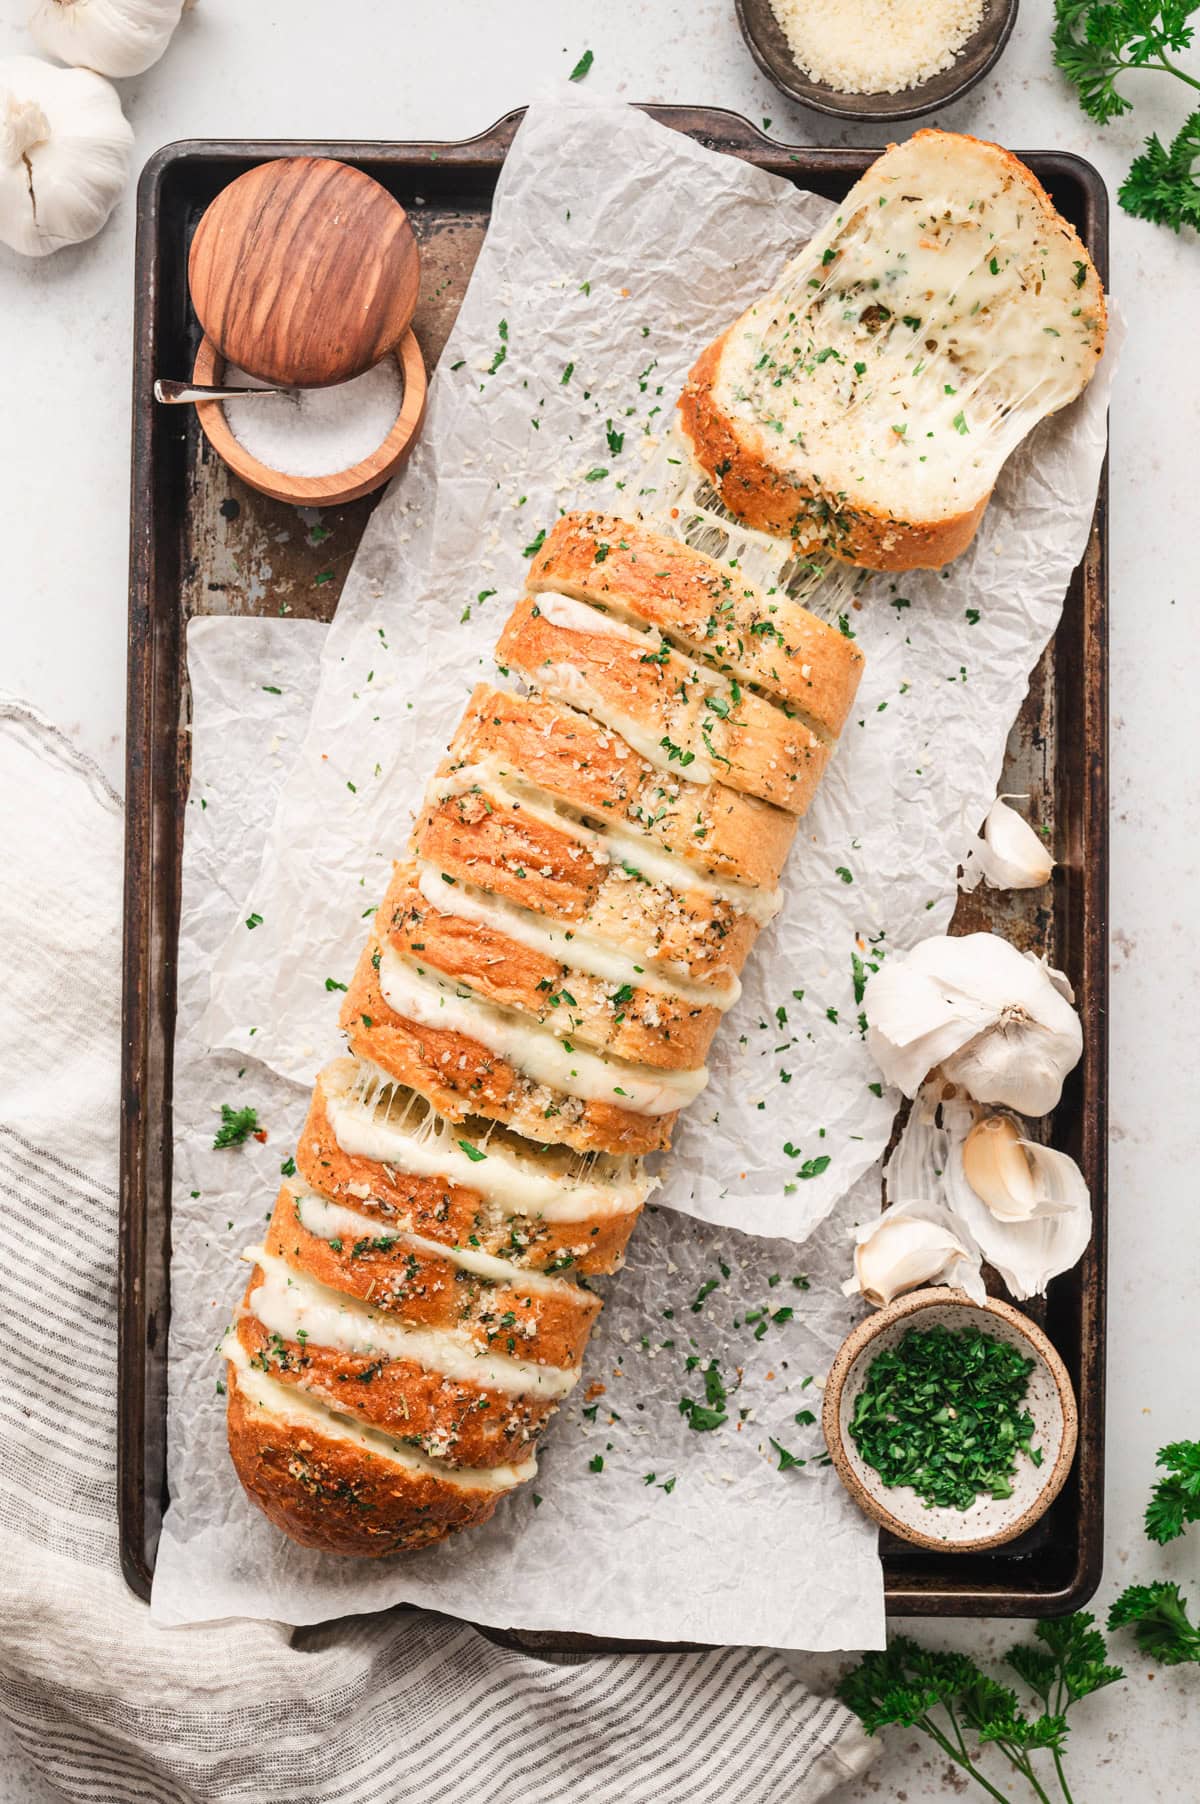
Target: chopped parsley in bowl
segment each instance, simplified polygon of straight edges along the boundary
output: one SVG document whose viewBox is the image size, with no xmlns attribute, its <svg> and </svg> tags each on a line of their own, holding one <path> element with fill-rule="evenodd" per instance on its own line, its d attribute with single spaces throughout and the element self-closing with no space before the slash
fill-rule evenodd
<svg viewBox="0 0 1200 1804">
<path fill-rule="evenodd" d="M 1070 1378 L 1050 1339 L 1027 1315 L 995 1297 L 976 1305 L 963 1291 L 934 1286 L 903 1296 L 857 1323 L 837 1353 L 826 1384 L 822 1422 L 829 1453 L 840 1478 L 863 1511 L 900 1538 L 941 1551 L 977 1551 L 1013 1540 L 1041 1517 L 1061 1488 L 1073 1461 L 1077 1435 L 1077 1411 Z"/>
<path fill-rule="evenodd" d="M 1042 1449 L 1033 1447 L 1034 1419 L 1025 1406 L 1029 1376 L 1036 1362 L 1013 1345 L 970 1325 L 956 1331 L 939 1324 L 928 1329 L 910 1328 L 896 1345 L 874 1356 L 854 1403 L 849 1432 L 863 1460 L 878 1473 L 886 1487 L 911 1486 L 927 1507 L 970 1508 L 980 1494 L 999 1499 L 1011 1497 L 1018 1453 L 1042 1465 Z"/>
</svg>

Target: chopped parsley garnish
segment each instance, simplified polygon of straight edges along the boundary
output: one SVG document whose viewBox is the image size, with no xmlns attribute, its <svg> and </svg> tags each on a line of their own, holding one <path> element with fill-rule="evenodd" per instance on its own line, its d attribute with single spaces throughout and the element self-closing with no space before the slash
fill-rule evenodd
<svg viewBox="0 0 1200 1804">
<path fill-rule="evenodd" d="M 668 752 L 668 762 L 679 762 L 684 769 L 694 761 L 695 755 L 692 751 L 684 749 L 672 741 L 668 736 L 664 736 L 659 743 L 661 748 Z"/>
<path fill-rule="evenodd" d="M 226 1104 L 221 1104 L 221 1123 L 213 1142 L 213 1149 L 223 1149 L 242 1145 L 252 1135 L 259 1131 L 256 1108 L 248 1106 L 235 1110 Z"/>
<path fill-rule="evenodd" d="M 472 1162 L 484 1162 L 488 1155 L 467 1141 L 459 1139 L 458 1144 L 461 1149 Z"/>
<path fill-rule="evenodd" d="M 585 78 L 593 65 L 594 59 L 594 52 L 589 47 L 580 57 L 571 72 L 569 78 L 573 82 L 579 82 Z"/>
<path fill-rule="evenodd" d="M 686 1396 L 680 1398 L 679 1411 L 687 1420 L 690 1428 L 696 1432 L 710 1432 L 723 1425 L 728 1418 L 726 1409 L 727 1393 L 715 1361 L 711 1361 L 703 1374 L 705 1386 L 705 1402 L 703 1403 Z"/>
</svg>

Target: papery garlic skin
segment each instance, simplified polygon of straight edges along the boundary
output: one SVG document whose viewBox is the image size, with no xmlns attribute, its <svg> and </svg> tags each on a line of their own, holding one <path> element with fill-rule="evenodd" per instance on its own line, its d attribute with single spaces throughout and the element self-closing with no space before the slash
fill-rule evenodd
<svg viewBox="0 0 1200 1804">
<path fill-rule="evenodd" d="M 1029 799 L 1025 796 L 1000 794 L 994 801 L 984 821 L 980 838 L 971 845 L 964 862 L 960 888 L 967 893 L 973 892 L 981 880 L 994 889 L 1011 890 L 1039 888 L 1049 881 L 1056 862 L 1039 836 L 1024 817 L 1008 805 L 1010 801 Z"/>
<path fill-rule="evenodd" d="M 885 1170 L 889 1190 L 916 1189 L 938 1200 L 947 1210 L 955 1232 L 966 1234 L 984 1260 L 998 1272 L 1014 1300 L 1021 1301 L 1044 1293 L 1051 1279 L 1075 1265 L 1087 1249 L 1093 1231 L 1090 1198 L 1082 1172 L 1068 1156 L 1052 1148 L 1026 1143 L 1025 1150 L 1037 1164 L 1036 1187 L 1054 1208 L 1026 1220 L 1001 1220 L 973 1189 L 964 1170 L 963 1148 L 980 1115 L 976 1106 L 954 1098 L 934 1110 L 915 1107 Z"/>
<path fill-rule="evenodd" d="M 70 65 L 84 67 L 110 77 L 125 77 L 143 73 L 161 58 L 185 8 L 183 0 L 37 0 L 28 25 L 38 48 Z"/>
<path fill-rule="evenodd" d="M 859 1294 L 874 1307 L 882 1307 L 904 1293 L 935 1282 L 961 1288 L 978 1303 L 985 1299 L 979 1255 L 966 1231 L 955 1225 L 947 1209 L 935 1203 L 917 1200 L 892 1204 L 875 1221 L 860 1225 L 855 1232 L 854 1275 L 842 1284 L 843 1295 Z"/>
<path fill-rule="evenodd" d="M 1019 1123 L 1007 1114 L 983 1115 L 969 1130 L 962 1147 L 963 1172 L 969 1185 L 998 1221 L 1027 1221 L 1063 1212 L 1067 1205 L 1052 1198 L 1049 1177 L 1040 1156 L 1046 1149 L 1024 1137 Z"/>
<path fill-rule="evenodd" d="M 1040 1116 L 1058 1104 L 1064 1079 L 1082 1054 L 1082 1032 L 1077 1014 L 1038 959 L 1025 956 L 998 935 L 980 933 L 962 936 L 933 935 L 906 954 L 892 953 L 872 980 L 867 993 L 868 1046 L 887 1079 L 912 1098 L 934 1067 L 978 1101 L 1004 1105 L 1026 1115 Z"/>
<path fill-rule="evenodd" d="M 58 68 L 30 56 L 0 58 L 0 241 L 26 256 L 41 256 L 92 237 L 107 220 L 128 179 L 133 137 L 116 92 L 106 80 L 89 70 Z"/>
</svg>

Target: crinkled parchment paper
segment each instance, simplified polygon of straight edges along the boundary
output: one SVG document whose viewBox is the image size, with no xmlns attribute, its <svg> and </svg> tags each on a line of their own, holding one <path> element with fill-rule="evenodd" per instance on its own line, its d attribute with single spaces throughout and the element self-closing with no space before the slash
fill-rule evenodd
<svg viewBox="0 0 1200 1804">
<path fill-rule="evenodd" d="M 194 711 L 192 783 L 185 836 L 174 1101 L 176 1122 L 168 1434 L 171 1498 L 158 1555 L 152 1609 L 173 1624 L 240 1614 L 302 1624 L 406 1600 L 490 1625 L 634 1638 L 830 1649 L 882 1646 L 884 1623 L 876 1534 L 820 1458 L 819 1383 L 854 1313 L 839 1293 L 850 1219 L 878 1207 L 878 1176 L 872 1173 L 811 1248 L 731 1232 L 658 1208 L 644 1216 L 588 1351 L 583 1382 L 547 1431 L 538 1478 L 501 1505 L 491 1525 L 421 1554 L 374 1561 L 340 1560 L 295 1547 L 245 1498 L 227 1454 L 217 1344 L 248 1274 L 237 1255 L 260 1236 L 307 1105 L 307 1092 L 241 1053 L 205 1051 L 196 1034 L 212 955 L 253 869 L 292 749 L 286 737 L 315 685 L 324 627 L 275 619 L 212 619 L 192 624 L 188 640 Z M 268 1140 L 218 1152 L 211 1146 L 222 1103 L 256 1106 Z M 727 1396 L 723 1426 L 697 1433 L 679 1411 L 682 1397 L 707 1402 L 712 1362 Z M 780 1447 L 808 1463 L 781 1470 Z"/>
<path fill-rule="evenodd" d="M 645 490 L 687 368 L 701 349 L 767 286 L 831 207 L 782 180 L 707 150 L 631 109 L 570 94 L 532 107 L 503 170 L 489 234 L 432 387 L 428 423 L 412 461 L 373 515 L 325 645 L 317 700 L 255 874 L 217 956 L 204 1032 L 210 1044 L 251 1051 L 281 1073 L 307 1081 L 335 1047 L 336 997 L 324 979 L 348 979 L 361 943 L 363 910 L 378 899 L 433 768 L 474 682 L 494 676 L 489 651 L 523 583 L 528 548 L 567 506 L 654 507 Z M 791 856 L 783 914 L 754 949 L 741 1002 L 726 1021 L 711 1058 L 712 1083 L 681 1124 L 663 1199 L 698 1219 L 802 1241 L 884 1149 L 897 1098 L 870 1090 L 878 1076 L 862 1042 L 852 960 L 856 951 L 905 947 L 950 921 L 959 859 L 996 789 L 1006 737 L 1086 541 L 1105 442 L 1105 415 L 1114 359 L 1111 349 L 1082 401 L 1038 429 L 1007 465 L 975 545 L 947 571 L 873 580 L 843 618 L 866 652 L 866 672 L 854 714 Z M 263 922 L 251 935 L 240 924 L 253 911 Z"/>
</svg>

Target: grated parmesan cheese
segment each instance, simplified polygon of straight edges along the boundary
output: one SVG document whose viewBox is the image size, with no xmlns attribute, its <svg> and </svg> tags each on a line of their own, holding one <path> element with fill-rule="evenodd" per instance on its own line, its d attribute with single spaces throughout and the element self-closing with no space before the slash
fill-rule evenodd
<svg viewBox="0 0 1200 1804">
<path fill-rule="evenodd" d="M 769 0 L 796 63 L 811 77 L 843 93 L 894 93 L 921 85 L 948 67 L 981 21 L 985 0 Z"/>
</svg>

